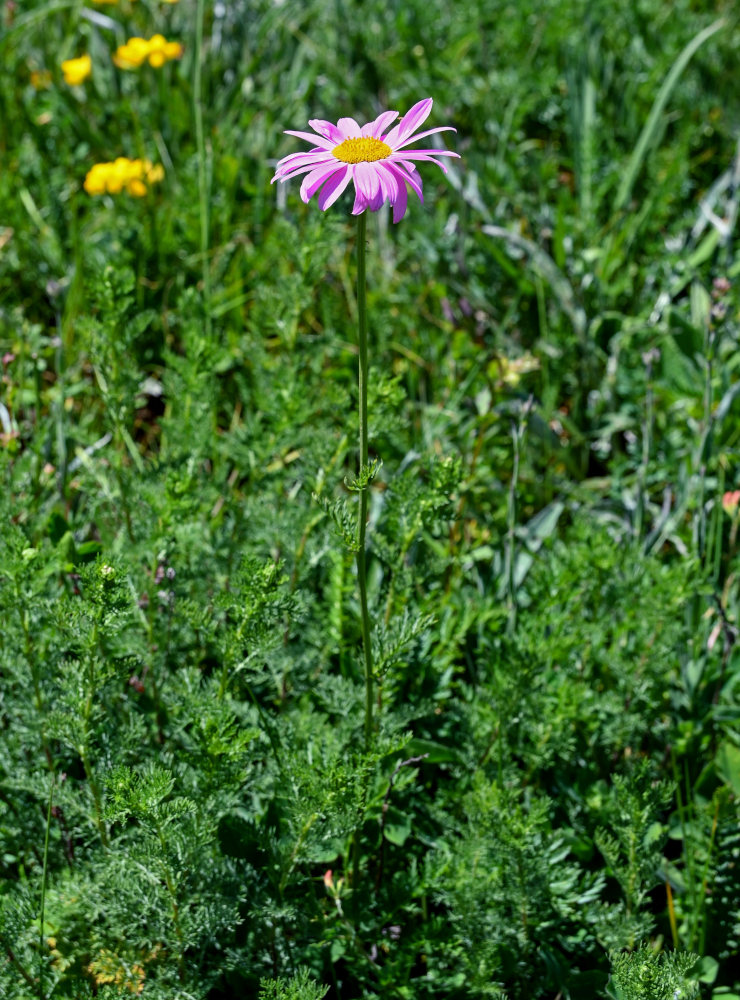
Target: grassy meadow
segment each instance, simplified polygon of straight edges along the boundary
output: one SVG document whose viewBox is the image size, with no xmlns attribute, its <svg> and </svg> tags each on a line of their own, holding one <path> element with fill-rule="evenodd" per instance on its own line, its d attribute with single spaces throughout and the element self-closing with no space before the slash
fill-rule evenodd
<svg viewBox="0 0 740 1000">
<path fill-rule="evenodd" d="M 0 0 L 0 996 L 5 1000 L 371 1000 L 740 1000 L 740 259 L 735 253 L 740 192 L 739 15 L 727 0 Z M 455 127 L 421 142 L 461 156 L 417 166 L 425 188 L 395 225 L 387 205 L 353 219 L 351 191 L 325 211 L 300 197 L 300 179 L 271 183 L 278 161 L 308 147 L 284 130 L 306 131 L 309 119 L 368 121 L 433 97 L 425 129 Z M 363 316 L 368 316 L 367 464 L 358 433 Z M 356 276 L 366 260 L 366 313 Z"/>
</svg>

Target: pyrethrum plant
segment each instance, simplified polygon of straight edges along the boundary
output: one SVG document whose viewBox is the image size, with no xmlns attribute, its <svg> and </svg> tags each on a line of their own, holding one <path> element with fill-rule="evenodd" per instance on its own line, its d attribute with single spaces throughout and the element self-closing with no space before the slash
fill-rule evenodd
<svg viewBox="0 0 740 1000">
<path fill-rule="evenodd" d="M 355 192 L 353 214 L 358 217 L 357 242 L 357 306 L 358 322 L 359 472 L 348 488 L 358 493 L 357 530 L 352 547 L 355 551 L 360 602 L 366 698 L 364 728 L 365 750 L 369 751 L 373 737 L 373 711 L 375 678 L 367 590 L 366 541 L 369 490 L 378 468 L 378 462 L 369 463 L 368 404 L 368 339 L 366 293 L 366 211 L 377 212 L 387 201 L 393 208 L 393 220 L 395 224 L 404 217 L 407 205 L 407 184 L 422 198 L 422 185 L 415 166 L 417 161 L 431 161 L 447 171 L 439 157 L 459 157 L 457 153 L 437 149 L 407 150 L 407 146 L 429 135 L 452 129 L 445 126 L 417 132 L 432 110 L 432 99 L 425 99 L 414 105 L 394 127 L 390 127 L 399 115 L 397 111 L 385 111 L 372 122 L 361 127 L 353 118 L 340 118 L 336 125 L 324 120 L 310 120 L 313 133 L 286 131 L 313 144 L 309 152 L 289 155 L 279 162 L 273 181 L 304 175 L 300 193 L 306 203 L 317 191 L 319 207 L 324 211 L 331 206 L 352 182 Z M 346 540 L 349 536 L 347 519 L 335 505 L 332 510 Z"/>
<path fill-rule="evenodd" d="M 653 919 L 646 912 L 647 895 L 659 881 L 658 873 L 662 859 L 661 851 L 667 832 L 659 817 L 672 799 L 672 788 L 666 781 L 656 781 L 649 765 L 643 762 L 626 775 L 615 775 L 612 801 L 605 812 L 611 821 L 609 827 L 596 830 L 595 841 L 607 864 L 609 873 L 618 881 L 623 897 L 619 904 L 606 908 L 598 933 L 607 946 L 633 948 L 653 930 Z"/>
<path fill-rule="evenodd" d="M 510 773 L 505 784 L 488 780 L 481 774 L 462 804 L 466 821 L 459 838 L 448 839 L 443 851 L 444 863 L 435 858 L 437 895 L 448 908 L 454 935 L 448 949 L 429 961 L 439 976 L 445 960 L 455 969 L 464 970 L 466 986 L 475 997 L 497 997 L 502 986 L 513 1000 L 546 996 L 571 978 L 577 982 L 578 967 L 569 966 L 564 949 L 567 941 L 569 955 L 592 946 L 576 928 L 577 915 L 592 914 L 603 888 L 603 878 L 590 875 L 572 859 L 567 842 L 550 821 L 552 806 L 544 796 L 523 796 L 513 790 Z M 589 983 L 593 989 L 599 981 L 595 976 Z"/>
<path fill-rule="evenodd" d="M 699 983 L 691 976 L 698 957 L 690 952 L 659 952 L 645 942 L 636 951 L 625 953 L 615 953 L 611 954 L 612 974 L 607 989 L 607 996 L 613 1000 L 696 1000 L 700 995 Z"/>
</svg>

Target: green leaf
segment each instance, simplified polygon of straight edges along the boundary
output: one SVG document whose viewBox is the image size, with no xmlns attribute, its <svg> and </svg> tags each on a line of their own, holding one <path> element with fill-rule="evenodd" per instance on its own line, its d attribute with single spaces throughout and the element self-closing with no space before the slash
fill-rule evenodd
<svg viewBox="0 0 740 1000">
<path fill-rule="evenodd" d="M 703 956 L 689 971 L 690 976 L 700 982 L 711 984 L 715 981 L 719 968 L 719 963 L 713 958 L 709 956 Z"/>
<path fill-rule="evenodd" d="M 625 993 L 615 984 L 613 977 L 608 980 L 606 987 L 606 995 L 613 1000 L 627 1000 Z"/>
<path fill-rule="evenodd" d="M 412 827 L 410 817 L 393 806 L 389 806 L 386 815 L 386 821 L 383 832 L 386 839 L 397 846 L 403 846 L 410 835 L 412 831 Z"/>
<path fill-rule="evenodd" d="M 740 796 L 740 748 L 726 740 L 720 745 L 715 758 L 715 766 L 718 774 L 732 789 L 736 796 Z"/>
<path fill-rule="evenodd" d="M 620 211 L 626 204 L 630 197 L 635 181 L 650 148 L 656 140 L 661 127 L 661 117 L 666 104 L 678 80 L 691 59 L 702 44 L 725 25 L 724 19 L 718 19 L 694 37 L 682 51 L 664 80 L 624 173 L 615 200 L 615 211 Z"/>
</svg>

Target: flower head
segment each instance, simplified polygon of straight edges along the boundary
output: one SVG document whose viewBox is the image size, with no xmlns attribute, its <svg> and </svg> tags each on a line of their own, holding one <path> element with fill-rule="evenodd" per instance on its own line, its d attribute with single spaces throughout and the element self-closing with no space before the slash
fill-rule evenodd
<svg viewBox="0 0 740 1000">
<path fill-rule="evenodd" d="M 272 182 L 305 174 L 300 191 L 302 201 L 307 202 L 319 190 L 318 204 L 321 210 L 329 208 L 353 181 L 355 191 L 354 215 L 367 210 L 378 211 L 387 200 L 392 205 L 394 224 L 403 218 L 407 204 L 407 185 L 413 189 L 423 203 L 422 184 L 414 161 L 431 161 L 446 172 L 446 167 L 436 157 L 458 157 L 458 153 L 437 149 L 406 149 L 410 144 L 435 133 L 456 129 L 449 127 L 438 127 L 415 134 L 431 112 L 433 101 L 429 97 L 414 105 L 394 127 L 389 128 L 399 115 L 397 111 L 385 111 L 372 122 L 361 126 L 353 118 L 340 118 L 336 124 L 316 119 L 308 122 L 316 134 L 289 130 L 285 133 L 314 143 L 310 151 L 288 155 L 279 161 Z"/>
<path fill-rule="evenodd" d="M 140 67 L 147 59 L 151 66 L 158 68 L 168 61 L 182 57 L 183 47 L 179 42 L 169 42 L 160 34 L 156 34 L 149 40 L 139 37 L 132 37 L 123 45 L 118 47 L 113 56 L 113 62 L 121 69 L 134 69 Z"/>
<path fill-rule="evenodd" d="M 61 63 L 65 83 L 71 86 L 79 85 L 91 74 L 92 68 L 92 64 L 90 55 L 86 54 L 78 58 L 69 59 Z"/>
<path fill-rule="evenodd" d="M 164 176 L 164 170 L 161 164 L 153 165 L 150 161 L 139 159 L 131 160 L 120 156 L 115 161 L 95 164 L 86 175 L 84 186 L 86 192 L 91 195 L 98 195 L 107 193 L 116 194 L 124 190 L 136 197 L 146 196 L 148 185 L 161 181 Z"/>
<path fill-rule="evenodd" d="M 159 67 L 169 60 L 181 58 L 183 51 L 183 46 L 177 42 L 168 42 L 161 34 L 157 34 L 150 39 L 149 46 L 149 53 L 148 57 L 150 65 L 154 67 Z"/>
</svg>

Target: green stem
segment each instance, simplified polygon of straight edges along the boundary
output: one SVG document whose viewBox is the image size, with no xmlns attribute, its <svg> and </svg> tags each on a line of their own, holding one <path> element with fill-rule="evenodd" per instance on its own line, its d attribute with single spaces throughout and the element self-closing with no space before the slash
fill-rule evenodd
<svg viewBox="0 0 740 1000">
<path fill-rule="evenodd" d="M 366 297 L 366 213 L 358 215 L 357 258 L 357 295 L 359 338 L 359 449 L 360 479 L 363 480 L 368 464 L 368 422 L 367 399 L 368 359 Z M 367 596 L 365 546 L 369 483 L 361 486 L 359 497 L 357 565 L 361 611 L 366 694 L 364 735 L 366 752 L 370 747 L 372 736 L 373 692 L 373 669 Z"/>
<path fill-rule="evenodd" d="M 206 330 L 209 337 L 211 330 L 211 298 L 210 275 L 208 255 L 209 233 L 209 215 L 207 173 L 207 159 L 204 133 L 202 95 L 202 61 L 205 0 L 198 0 L 196 16 L 195 59 L 193 91 L 194 113 L 198 160 L 198 178 L 200 225 L 200 249 L 202 265 L 202 275 Z"/>
</svg>

